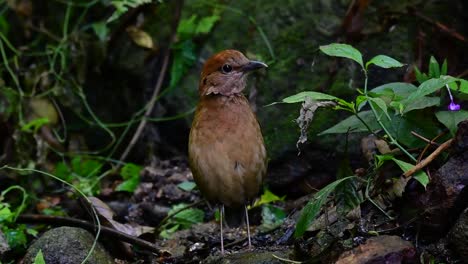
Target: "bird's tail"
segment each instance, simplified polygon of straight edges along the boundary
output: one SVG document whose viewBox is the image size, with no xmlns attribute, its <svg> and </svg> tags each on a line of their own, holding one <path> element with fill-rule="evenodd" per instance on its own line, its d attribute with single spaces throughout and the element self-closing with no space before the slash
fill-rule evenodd
<svg viewBox="0 0 468 264">
<path fill-rule="evenodd" d="M 241 207 L 225 207 L 224 210 L 224 221 L 229 228 L 238 227 L 244 224 L 245 216 L 245 209 L 242 205 Z"/>
</svg>

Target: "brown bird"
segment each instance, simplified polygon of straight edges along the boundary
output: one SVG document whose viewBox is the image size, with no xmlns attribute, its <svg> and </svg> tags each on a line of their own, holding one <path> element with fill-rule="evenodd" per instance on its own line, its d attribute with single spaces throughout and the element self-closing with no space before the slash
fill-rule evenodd
<svg viewBox="0 0 468 264">
<path fill-rule="evenodd" d="M 246 218 L 249 248 L 251 248 L 250 233 L 247 206 L 258 194 L 267 168 L 267 156 L 259 124 L 246 98 L 242 93 L 246 85 L 246 76 L 254 70 L 267 67 L 265 63 L 249 60 L 241 52 L 234 50 L 226 50 L 216 54 L 207 60 L 202 71 L 199 86 L 199 94 L 200 98 L 190 132 L 189 145 L 189 159 L 190 167 L 197 185 L 207 200 L 220 205 L 221 251 L 224 255 L 223 234 L 223 216 L 228 225 L 237 224 L 235 220 L 240 218 L 245 213 Z M 226 206 L 227 216 L 224 210 L 224 206 Z"/>
</svg>

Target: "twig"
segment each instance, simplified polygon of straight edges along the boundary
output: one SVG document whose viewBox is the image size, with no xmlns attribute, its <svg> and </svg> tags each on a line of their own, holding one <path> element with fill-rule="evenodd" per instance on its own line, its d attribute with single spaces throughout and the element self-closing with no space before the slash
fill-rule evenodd
<svg viewBox="0 0 468 264">
<path fill-rule="evenodd" d="M 272 254 L 273 257 L 281 261 L 289 263 L 300 264 L 305 262 L 297 261 L 296 261 L 280 257 L 274 254 Z"/>
<path fill-rule="evenodd" d="M 411 131 L 411 134 L 416 137 L 424 141 L 430 145 L 440 146 L 439 145 L 436 141 L 435 143 L 434 140 L 430 140 L 417 133 L 413 131 Z"/>
<path fill-rule="evenodd" d="M 138 127 L 130 142 L 120 158 L 121 161 L 124 161 L 136 143 L 139 138 L 145 127 L 147 122 L 147 118 L 149 117 L 152 112 L 158 97 L 158 95 L 162 87 L 163 81 L 168 67 L 170 54 L 170 46 L 176 41 L 177 29 L 180 18 L 182 1 L 178 3 L 175 17 L 175 23 L 172 34 L 169 40 L 168 48 L 164 55 L 163 62 L 158 78 L 157 82 L 154 88 L 152 96 L 149 103 L 148 103 L 146 111 L 143 118 L 140 122 Z"/>
<path fill-rule="evenodd" d="M 411 169 L 404 173 L 403 175 L 404 177 L 408 177 L 412 175 L 429 164 L 439 155 L 445 150 L 449 148 L 451 145 L 454 139 L 453 138 L 448 140 L 442 144 L 433 152 L 425 159 L 423 160 Z"/>
<path fill-rule="evenodd" d="M 444 131 L 428 142 L 428 143 L 420 154 L 417 160 L 417 163 L 420 163 L 422 158 L 424 157 L 424 155 L 430 146 L 438 139 L 442 136 L 446 134 L 446 132 Z M 437 143 L 436 145 L 437 147 L 441 145 Z M 413 131 L 412 132 L 413 134 Z"/>
<path fill-rule="evenodd" d="M 78 219 L 66 217 L 53 216 L 34 214 L 23 214 L 19 215 L 16 221 L 20 223 L 40 223 L 53 225 L 58 226 L 66 225 L 71 226 L 80 227 L 93 232 L 97 229 L 97 226 L 90 222 Z M 158 254 L 160 253 L 160 248 L 151 243 L 147 241 L 124 233 L 109 227 L 101 226 L 101 233 L 110 237 L 115 238 L 121 241 L 129 243 L 151 251 Z"/>
<path fill-rule="evenodd" d="M 434 21 L 428 17 L 418 12 L 414 12 L 414 15 L 419 18 L 428 23 L 435 26 L 441 30 L 443 32 L 453 37 L 454 38 L 466 43 L 467 42 L 468 42 L 466 38 L 460 33 L 456 31 L 456 30 L 445 25 L 437 21 Z"/>
</svg>

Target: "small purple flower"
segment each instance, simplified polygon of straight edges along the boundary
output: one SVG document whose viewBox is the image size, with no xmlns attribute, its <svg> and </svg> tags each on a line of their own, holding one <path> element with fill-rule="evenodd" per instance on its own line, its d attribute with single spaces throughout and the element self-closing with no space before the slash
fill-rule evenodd
<svg viewBox="0 0 468 264">
<path fill-rule="evenodd" d="M 456 102 L 451 101 L 451 103 L 449 105 L 448 109 L 451 111 L 459 111 L 461 107 L 459 106 L 461 105 L 454 103 Z"/>
<path fill-rule="evenodd" d="M 460 105 L 455 103 L 449 87 L 447 83 L 446 86 L 450 99 L 451 102 L 450 103 L 448 107 L 449 110 L 452 111 L 459 111 L 461 107 L 460 106 Z"/>
</svg>

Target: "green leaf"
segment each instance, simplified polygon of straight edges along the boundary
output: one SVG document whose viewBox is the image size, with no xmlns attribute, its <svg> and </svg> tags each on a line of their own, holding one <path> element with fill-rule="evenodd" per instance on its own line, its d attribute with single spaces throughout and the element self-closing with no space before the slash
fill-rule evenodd
<svg viewBox="0 0 468 264">
<path fill-rule="evenodd" d="M 349 133 L 363 132 L 368 131 L 365 125 L 354 115 L 353 115 L 338 123 L 332 127 L 324 131 L 319 133 L 318 135 L 331 134 L 342 133 L 346 133 L 351 132 Z M 373 115 L 372 111 L 368 110 L 369 111 L 363 111 L 358 113 L 358 116 L 374 131 L 380 128 L 374 115 Z"/>
<path fill-rule="evenodd" d="M 43 254 L 41 249 L 39 249 L 39 250 L 35 257 L 33 264 L 46 264 L 44 259 Z"/>
<path fill-rule="evenodd" d="M 169 88 L 171 89 L 175 88 L 184 75 L 188 70 L 196 61 L 195 48 L 195 44 L 190 40 L 186 40 L 173 46 L 174 56 L 171 68 L 170 75 L 170 79 Z"/>
<path fill-rule="evenodd" d="M 185 181 L 177 185 L 179 188 L 185 191 L 189 191 L 193 190 L 196 186 L 196 184 L 194 182 L 190 181 Z"/>
<path fill-rule="evenodd" d="M 3 12 L 2 12 L 3 14 L 1 15 L 0 16 L 0 32 L 1 32 L 6 36 L 8 35 L 10 27 L 10 25 L 6 18 Z"/>
<path fill-rule="evenodd" d="M 253 206 L 253 207 L 257 207 L 264 204 L 268 204 L 277 201 L 283 201 L 285 197 L 286 196 L 280 197 L 271 192 L 270 190 L 266 189 L 265 189 L 259 200 L 257 200 Z"/>
<path fill-rule="evenodd" d="M 351 59 L 355 61 L 363 68 L 364 68 L 362 57 L 362 54 L 356 49 L 350 45 L 346 44 L 335 43 L 331 44 L 322 46 L 319 47 L 322 52 L 330 56 L 341 57 Z"/>
<path fill-rule="evenodd" d="M 388 93 L 390 90 L 396 98 L 392 98 L 392 100 L 397 100 L 406 99 L 410 94 L 414 93 L 417 89 L 417 87 L 409 83 L 396 82 L 392 83 L 388 83 L 377 87 L 369 91 L 369 93 L 375 93 L 381 96 L 385 96 L 389 94 Z"/>
<path fill-rule="evenodd" d="M 402 115 L 403 114 L 404 114 L 411 111 L 440 105 L 440 97 L 431 97 L 425 96 L 416 99 L 412 101 L 409 105 L 403 107 Z"/>
<path fill-rule="evenodd" d="M 429 66 L 429 77 L 432 78 L 439 78 L 440 76 L 440 69 L 439 64 L 436 59 L 432 56 L 430 57 Z"/>
<path fill-rule="evenodd" d="M 192 226 L 194 224 L 203 222 L 204 214 L 205 213 L 201 210 L 196 208 L 189 208 L 187 209 L 182 211 L 173 216 L 171 220 L 170 221 L 174 223 L 178 224 L 183 228 L 188 228 Z M 186 204 L 179 204 L 175 206 L 169 211 L 168 215 L 170 215 L 179 210 L 187 206 Z"/>
<path fill-rule="evenodd" d="M 140 173 L 143 167 L 132 163 L 126 163 L 122 168 L 120 173 L 123 179 L 125 179 L 140 178 Z"/>
<path fill-rule="evenodd" d="M 369 97 L 369 100 L 373 103 L 380 108 L 390 121 L 391 119 L 389 115 L 387 110 L 387 106 L 385 102 L 381 98 L 377 98 Z"/>
<path fill-rule="evenodd" d="M 405 65 L 396 60 L 388 56 L 384 55 L 378 55 L 376 56 L 366 63 L 366 69 L 367 69 L 369 65 L 373 64 L 380 67 L 385 68 L 390 68 L 401 67 Z"/>
<path fill-rule="evenodd" d="M 104 22 L 98 22 L 92 24 L 92 28 L 94 31 L 96 35 L 99 39 L 100 41 L 104 41 L 107 39 L 108 33 L 108 28 L 106 23 Z"/>
<path fill-rule="evenodd" d="M 215 24 L 220 18 L 221 17 L 217 15 L 213 15 L 213 16 L 204 17 L 199 21 L 195 31 L 197 35 L 198 34 L 205 34 L 210 32 Z"/>
<path fill-rule="evenodd" d="M 417 172 L 412 176 L 412 177 L 422 184 L 424 187 L 425 189 L 429 182 L 429 178 L 427 174 L 423 171 L 421 170 Z M 397 159 L 396 158 L 392 158 L 392 159 L 400 168 L 403 172 L 405 172 L 413 168 L 415 166 L 411 164 Z"/>
<path fill-rule="evenodd" d="M 341 99 L 334 96 L 318 92 L 310 91 L 306 91 L 287 97 L 282 100 L 282 102 L 287 103 L 297 103 L 302 102 L 304 101 L 306 97 L 310 97 L 312 99 L 317 101 L 322 100 L 341 100 Z"/>
<path fill-rule="evenodd" d="M 115 10 L 111 17 L 107 20 L 107 22 L 111 22 L 117 19 L 122 15 L 127 12 L 129 8 L 134 8 L 140 5 L 153 2 L 151 1 L 153 0 L 114 0 L 110 3 L 114 6 Z"/>
<path fill-rule="evenodd" d="M 140 178 L 138 177 L 136 178 L 131 178 L 124 181 L 117 186 L 115 190 L 118 191 L 124 191 L 132 193 L 135 191 L 138 186 L 140 182 Z"/>
<path fill-rule="evenodd" d="M 385 162 L 393 159 L 393 155 L 391 154 L 386 154 L 382 155 L 375 155 L 376 160 L 375 161 L 376 168 L 380 168 Z"/>
<path fill-rule="evenodd" d="M 421 73 L 419 69 L 415 66 L 414 65 L 415 76 L 416 78 L 419 83 L 423 83 L 423 82 L 428 80 L 429 78 L 425 73 Z"/>
<path fill-rule="evenodd" d="M 45 117 L 43 118 L 39 118 L 32 120 L 21 127 L 21 131 L 32 133 L 36 133 L 41 127 L 49 123 L 49 119 Z"/>
<path fill-rule="evenodd" d="M 320 211 L 322 206 L 324 205 L 328 197 L 335 189 L 339 184 L 347 180 L 356 177 L 354 176 L 350 176 L 348 177 L 334 181 L 323 188 L 315 194 L 311 201 L 309 201 L 303 209 L 296 225 L 295 237 L 299 237 L 302 236 L 312 222 L 316 218 Z"/>
<path fill-rule="evenodd" d="M 460 83 L 459 92 L 463 93 L 468 94 L 468 81 L 463 79 L 459 79 Z"/>
<path fill-rule="evenodd" d="M 447 63 L 447 59 L 444 59 L 444 60 L 443 64 L 441 68 L 440 75 L 447 75 L 448 68 Z"/>
<path fill-rule="evenodd" d="M 61 162 L 57 164 L 54 171 L 54 175 L 68 182 L 71 182 L 72 178 L 72 173 L 70 169 L 65 163 Z"/>
<path fill-rule="evenodd" d="M 367 101 L 367 97 L 362 95 L 358 95 L 360 96 L 357 96 L 356 100 L 355 100 L 358 111 L 359 111 L 365 106 Z"/>
<path fill-rule="evenodd" d="M 412 101 L 420 97 L 422 97 L 430 94 L 436 91 L 437 91 L 443 87 L 447 84 L 457 81 L 458 79 L 451 76 L 442 76 L 439 78 L 434 79 L 430 79 L 424 82 L 418 87 L 417 91 L 409 96 L 404 102 L 405 105 L 409 105 Z"/>
<path fill-rule="evenodd" d="M 26 246 L 27 240 L 26 235 L 24 231 L 26 229 L 24 224 L 20 225 L 19 225 L 15 228 L 14 229 L 6 228 L 3 232 L 9 245 L 11 248 L 24 247 Z"/>
<path fill-rule="evenodd" d="M 455 135 L 457 130 L 457 126 L 460 122 L 468 119 L 468 111 L 464 110 L 459 110 L 461 111 L 440 111 L 435 113 L 436 116 L 439 122 L 446 126 L 450 131 L 453 137 Z"/>
<path fill-rule="evenodd" d="M 183 19 L 179 22 L 177 30 L 177 34 L 184 40 L 195 34 L 197 26 L 197 23 L 195 22 L 197 18 L 197 15 L 193 15 L 189 18 L 185 19 Z"/>
<path fill-rule="evenodd" d="M 98 175 L 101 170 L 102 166 L 102 162 L 96 160 L 86 159 L 80 156 L 76 156 L 78 157 L 73 158 L 71 162 L 73 172 L 79 175 L 79 176 L 92 178 Z"/>
<path fill-rule="evenodd" d="M 9 204 L 4 203 L 0 203 L 0 223 L 5 222 L 11 222 L 14 216 L 14 214 L 9 208 Z"/>
<path fill-rule="evenodd" d="M 159 235 L 163 238 L 166 239 L 170 239 L 173 234 L 179 229 L 180 225 L 178 225 L 176 224 L 169 228 L 167 228 L 161 231 Z"/>
</svg>

